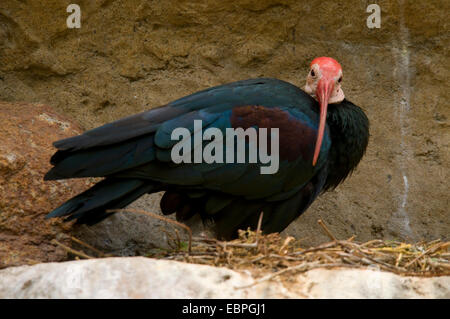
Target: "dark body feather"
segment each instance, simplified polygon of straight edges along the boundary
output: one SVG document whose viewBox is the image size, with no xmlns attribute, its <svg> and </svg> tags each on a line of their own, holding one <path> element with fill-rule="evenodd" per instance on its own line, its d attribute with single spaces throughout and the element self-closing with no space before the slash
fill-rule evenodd
<svg viewBox="0 0 450 319">
<path fill-rule="evenodd" d="M 260 211 L 264 212 L 262 228 L 265 233 L 281 231 L 306 210 L 321 192 L 335 187 L 349 175 L 360 161 L 368 144 L 369 122 L 363 111 L 349 101 L 329 105 L 326 129 L 317 165 L 311 166 L 319 120 L 319 106 L 315 100 L 300 89 L 286 82 L 275 79 L 252 79 L 211 88 L 180 99 L 158 108 L 128 117 L 86 132 L 81 135 L 55 142 L 56 152 L 50 161 L 54 166 L 44 177 L 48 180 L 90 176 L 106 178 L 88 190 L 73 198 L 50 213 L 48 217 L 66 216 L 81 223 L 93 224 L 108 216 L 107 209 L 122 208 L 146 193 L 166 191 L 161 201 L 161 209 L 164 214 L 176 213 L 178 220 L 186 220 L 198 213 L 205 219 L 213 219 L 218 235 L 223 238 L 231 238 L 237 235 L 237 230 L 256 226 Z M 227 128 L 279 128 L 279 170 L 274 174 L 260 175 L 261 163 L 172 163 L 170 155 L 171 149 L 178 141 L 171 140 L 171 132 L 178 127 L 184 127 L 193 132 L 193 120 L 203 120 L 203 130 L 213 127 L 220 129 L 225 134 Z"/>
</svg>

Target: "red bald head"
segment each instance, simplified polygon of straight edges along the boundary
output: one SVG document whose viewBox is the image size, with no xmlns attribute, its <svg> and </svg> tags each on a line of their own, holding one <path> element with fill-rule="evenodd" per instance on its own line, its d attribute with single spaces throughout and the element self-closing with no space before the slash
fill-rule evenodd
<svg viewBox="0 0 450 319">
<path fill-rule="evenodd" d="M 327 71 L 332 72 L 337 74 L 340 70 L 342 73 L 342 68 L 340 64 L 334 59 L 329 57 L 319 57 L 317 58 L 316 58 L 311 62 L 310 67 L 311 67 L 315 64 L 317 64 L 322 71 Z"/>
</svg>

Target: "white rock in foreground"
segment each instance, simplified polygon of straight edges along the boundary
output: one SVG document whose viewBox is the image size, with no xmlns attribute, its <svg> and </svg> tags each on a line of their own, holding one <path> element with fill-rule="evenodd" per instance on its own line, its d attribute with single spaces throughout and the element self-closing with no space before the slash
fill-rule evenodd
<svg viewBox="0 0 450 319">
<path fill-rule="evenodd" d="M 0 298 L 184 298 L 347 298 L 450 298 L 450 277 L 419 278 L 415 277 L 403 277 L 389 273 L 370 270 L 356 270 L 340 269 L 332 270 L 318 269 L 292 276 L 294 282 L 287 288 L 277 281 L 269 281 L 247 288 L 236 288 L 253 283 L 254 279 L 249 275 L 240 273 L 227 269 L 140 257 L 122 257 L 76 261 L 60 263 L 48 263 L 31 266 L 12 267 L 0 271 Z"/>
</svg>

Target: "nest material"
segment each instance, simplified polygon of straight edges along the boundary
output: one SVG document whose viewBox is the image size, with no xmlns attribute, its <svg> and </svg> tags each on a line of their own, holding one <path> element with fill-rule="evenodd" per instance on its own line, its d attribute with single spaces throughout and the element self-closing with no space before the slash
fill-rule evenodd
<svg viewBox="0 0 450 319">
<path fill-rule="evenodd" d="M 302 272 L 317 268 L 344 268 L 375 269 L 407 276 L 421 276 L 425 277 L 450 275 L 450 242 L 435 240 L 430 242 L 406 243 L 397 241 L 377 239 L 362 243 L 355 241 L 353 237 L 346 240 L 337 240 L 321 220 L 318 221 L 331 241 L 318 246 L 305 248 L 301 246 L 301 241 L 291 237 L 283 237 L 277 233 L 261 235 L 260 229 L 262 213 L 257 231 L 239 231 L 239 238 L 232 241 L 222 241 L 215 239 L 199 237 L 192 237 L 191 230 L 185 225 L 155 214 L 139 210 L 126 209 L 127 212 L 140 213 L 161 219 L 186 230 L 189 235 L 189 242 L 182 241 L 177 228 L 168 233 L 172 249 L 166 250 L 158 250 L 147 253 L 147 257 L 214 266 L 226 267 L 234 270 L 243 271 L 248 270 L 259 280 L 255 283 L 294 272 Z M 79 240 L 73 238 L 73 240 L 94 252 L 100 257 L 107 256 Z M 85 253 L 66 247 L 64 248 L 71 253 L 83 258 L 93 258 Z"/>
<path fill-rule="evenodd" d="M 347 240 L 334 240 L 315 247 L 302 248 L 299 241 L 291 237 L 283 238 L 277 233 L 258 236 L 255 231 L 240 231 L 239 239 L 227 242 L 204 238 L 194 238 L 191 254 L 184 251 L 168 251 L 163 253 L 149 254 L 149 257 L 166 259 L 215 266 L 221 266 L 236 270 L 248 270 L 261 275 L 267 274 L 271 277 L 294 271 L 302 272 L 317 268 L 367 268 L 387 271 L 402 275 L 413 276 L 435 276 L 450 275 L 450 254 L 449 250 L 450 242 L 442 242 L 438 240 L 426 243 L 409 244 L 395 241 L 373 240 L 363 243 L 358 243 L 351 238 Z"/>
</svg>

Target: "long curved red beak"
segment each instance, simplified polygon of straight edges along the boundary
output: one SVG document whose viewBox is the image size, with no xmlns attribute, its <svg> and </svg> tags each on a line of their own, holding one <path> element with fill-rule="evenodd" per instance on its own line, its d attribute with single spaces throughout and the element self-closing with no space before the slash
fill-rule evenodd
<svg viewBox="0 0 450 319">
<path fill-rule="evenodd" d="M 324 76 L 323 78 L 319 80 L 316 91 L 316 95 L 320 105 L 320 119 L 317 138 L 316 141 L 314 154 L 313 161 L 312 165 L 315 166 L 317 162 L 319 156 L 325 128 L 326 123 L 328 102 L 332 92 L 334 88 L 334 83 L 333 79 L 329 79 Z"/>
</svg>

